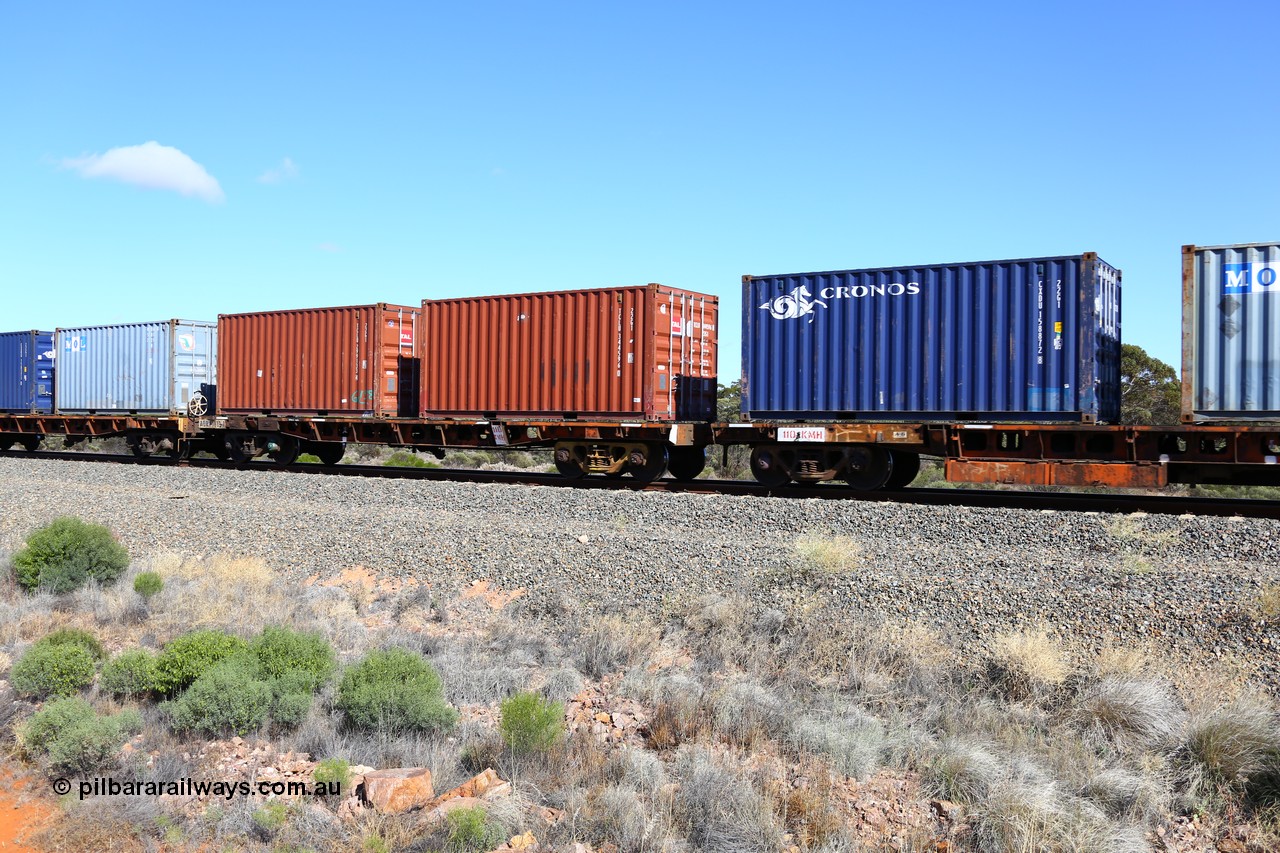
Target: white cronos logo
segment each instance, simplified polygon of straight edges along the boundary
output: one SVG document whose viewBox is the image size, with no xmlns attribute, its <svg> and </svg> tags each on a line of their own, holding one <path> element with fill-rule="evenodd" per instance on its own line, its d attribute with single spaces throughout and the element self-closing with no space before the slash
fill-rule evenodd
<svg viewBox="0 0 1280 853">
<path fill-rule="evenodd" d="M 806 286 L 798 286 L 788 294 L 781 295 L 759 307 L 768 310 L 774 319 L 791 319 L 812 314 L 816 306 L 827 307 L 824 302 L 813 300 L 810 292 Z M 814 320 L 810 316 L 809 323 Z"/>
<path fill-rule="evenodd" d="M 817 305 L 827 309 L 827 303 L 821 300 L 858 298 L 870 296 L 914 296 L 921 292 L 920 282 L 824 287 L 818 292 L 821 299 L 815 300 L 806 285 L 797 286 L 789 293 L 777 297 L 758 307 L 769 311 L 772 317 L 778 320 L 793 319 L 809 315 L 809 323 L 814 322 L 813 314 Z"/>
</svg>

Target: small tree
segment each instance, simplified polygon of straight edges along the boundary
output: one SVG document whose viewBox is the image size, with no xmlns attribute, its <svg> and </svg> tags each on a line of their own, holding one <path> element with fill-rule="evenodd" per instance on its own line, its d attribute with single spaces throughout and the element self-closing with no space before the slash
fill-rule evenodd
<svg viewBox="0 0 1280 853">
<path fill-rule="evenodd" d="M 133 586 L 134 591 L 148 603 L 152 597 L 162 591 L 164 585 L 161 576 L 153 571 L 141 572 L 135 579 Z"/>
<path fill-rule="evenodd" d="M 533 692 L 513 694 L 503 701 L 500 706 L 501 718 L 499 727 L 503 738 L 512 752 L 518 755 L 546 751 L 556 744 L 564 734 L 564 707 L 562 703 L 550 701 Z"/>
<path fill-rule="evenodd" d="M 1170 425 L 1179 423 L 1181 411 L 1181 385 L 1177 373 L 1173 367 L 1147 353 L 1140 347 L 1130 344 L 1122 344 L 1121 371 L 1121 423 L 1128 425 Z"/>
</svg>

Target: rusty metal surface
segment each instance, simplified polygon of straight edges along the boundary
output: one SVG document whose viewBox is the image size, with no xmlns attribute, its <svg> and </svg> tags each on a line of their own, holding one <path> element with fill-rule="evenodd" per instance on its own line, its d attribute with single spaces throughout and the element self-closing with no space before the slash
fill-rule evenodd
<svg viewBox="0 0 1280 853">
<path fill-rule="evenodd" d="M 413 414 L 416 409 L 419 308 L 381 304 L 259 312 L 219 316 L 220 353 L 218 404 L 219 412 L 301 414 L 354 413 L 385 417 Z"/>
<path fill-rule="evenodd" d="M 1062 461 L 1030 461 L 1026 462 L 1004 461 L 977 461 L 961 459 L 947 459 L 945 467 L 947 481 L 965 483 L 1110 487 L 1115 488 L 1159 488 L 1168 484 L 1167 466 L 1160 464 L 1097 463 Z"/>
<path fill-rule="evenodd" d="M 715 412 L 718 297 L 657 285 L 423 301 L 423 364 L 421 410 L 424 416 L 539 416 L 571 419 L 613 417 L 643 420 L 712 420 Z"/>
</svg>

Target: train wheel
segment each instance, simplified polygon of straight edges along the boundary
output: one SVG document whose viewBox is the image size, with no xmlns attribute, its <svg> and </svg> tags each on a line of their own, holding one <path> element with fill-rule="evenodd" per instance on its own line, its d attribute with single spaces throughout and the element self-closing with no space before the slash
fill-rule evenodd
<svg viewBox="0 0 1280 853">
<path fill-rule="evenodd" d="M 705 447 L 699 446 L 685 447 L 687 446 L 671 447 L 668 451 L 669 456 L 668 469 L 671 474 L 676 480 L 687 481 L 696 479 L 706 467 L 706 454 Z"/>
<path fill-rule="evenodd" d="M 33 435 L 21 439 L 21 443 L 28 452 L 34 452 L 38 450 L 43 437 L 40 435 Z"/>
<path fill-rule="evenodd" d="M 669 458 L 666 444 L 651 444 L 646 446 L 646 452 L 642 454 L 638 451 L 633 451 L 629 457 L 627 470 L 636 481 L 643 483 L 650 483 L 662 476 L 667 470 Z"/>
<path fill-rule="evenodd" d="M 225 438 L 221 453 L 214 452 L 217 457 L 224 461 L 230 461 L 237 464 L 241 464 L 246 462 L 251 458 L 245 448 L 243 438 L 235 435 L 229 435 Z"/>
<path fill-rule="evenodd" d="M 9 437 L 0 438 L 0 451 L 8 451 L 12 447 L 16 440 L 16 439 Z"/>
<path fill-rule="evenodd" d="M 330 466 L 337 465 L 345 455 L 346 445 L 340 442 L 320 442 L 309 445 L 309 451 L 318 457 L 323 465 Z"/>
<path fill-rule="evenodd" d="M 154 447 L 147 437 L 137 434 L 130 434 L 126 436 L 126 443 L 133 456 L 140 459 L 150 457 L 154 451 Z"/>
<path fill-rule="evenodd" d="M 178 440 L 174 447 L 167 452 L 169 457 L 176 460 L 185 459 L 191 457 L 191 447 L 190 442 L 183 440 Z"/>
<path fill-rule="evenodd" d="M 892 471 L 884 487 L 889 490 L 899 490 L 907 487 L 918 475 L 920 468 L 920 458 L 919 454 L 901 451 L 892 451 Z"/>
<path fill-rule="evenodd" d="M 266 455 L 278 466 L 284 467 L 294 464 L 301 452 L 300 442 L 292 437 L 283 435 L 276 435 L 272 442 L 276 449 L 270 449 L 270 444 Z"/>
<path fill-rule="evenodd" d="M 567 479 L 578 479 L 584 477 L 586 472 L 572 457 L 564 460 L 557 458 L 554 462 L 558 472 Z"/>
<path fill-rule="evenodd" d="M 882 448 L 867 446 L 853 447 L 849 454 L 849 466 L 844 479 L 854 489 L 866 491 L 876 490 L 885 487 L 893 472 L 894 456 Z"/>
<path fill-rule="evenodd" d="M 752 451 L 750 459 L 750 467 L 753 475 L 758 482 L 768 487 L 778 487 L 786 484 L 792 479 L 782 466 L 777 458 L 774 448 L 767 446 L 757 446 Z"/>
</svg>

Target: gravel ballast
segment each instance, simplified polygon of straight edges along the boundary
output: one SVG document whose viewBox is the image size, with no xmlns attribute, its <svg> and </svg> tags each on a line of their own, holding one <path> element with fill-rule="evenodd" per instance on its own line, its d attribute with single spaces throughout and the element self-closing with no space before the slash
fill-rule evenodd
<svg viewBox="0 0 1280 853">
<path fill-rule="evenodd" d="M 502 588 L 527 588 L 527 606 L 581 620 L 583 611 L 640 611 L 656 615 L 674 597 L 736 592 L 772 605 L 826 604 L 842 610 L 924 620 L 963 640 L 1041 624 L 1094 648 L 1107 639 L 1151 644 L 1177 661 L 1213 661 L 1252 673 L 1273 690 L 1280 684 L 1280 620 L 1262 618 L 1256 604 L 1263 589 L 1280 581 L 1280 521 L 1100 514 L 591 490 L 310 475 L 266 470 L 232 471 L 0 458 L 0 548 L 13 553 L 31 530 L 65 514 L 111 526 L 136 559 L 164 551 L 194 556 L 222 553 L 259 556 L 286 577 L 326 576 L 356 564 L 390 577 L 413 577 L 447 589 L 485 578 Z M 806 535 L 851 546 L 859 555 L 838 569 L 816 565 L 797 551 L 797 539 Z"/>
</svg>

